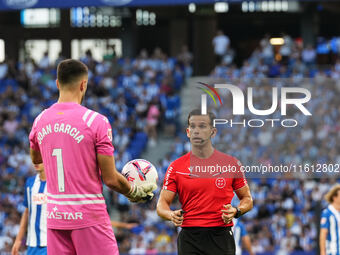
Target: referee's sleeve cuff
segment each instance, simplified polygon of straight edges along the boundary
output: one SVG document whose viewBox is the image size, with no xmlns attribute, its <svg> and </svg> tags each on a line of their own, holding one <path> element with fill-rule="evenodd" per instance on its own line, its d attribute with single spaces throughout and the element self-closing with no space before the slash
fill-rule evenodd
<svg viewBox="0 0 340 255">
<path fill-rule="evenodd" d="M 178 192 L 174 189 L 166 187 L 165 188 L 163 185 L 162 190 L 164 190 L 170 191 L 175 193 Z"/>
<path fill-rule="evenodd" d="M 248 185 L 246 182 L 243 186 L 235 188 L 234 191 L 236 191 Z"/>
</svg>

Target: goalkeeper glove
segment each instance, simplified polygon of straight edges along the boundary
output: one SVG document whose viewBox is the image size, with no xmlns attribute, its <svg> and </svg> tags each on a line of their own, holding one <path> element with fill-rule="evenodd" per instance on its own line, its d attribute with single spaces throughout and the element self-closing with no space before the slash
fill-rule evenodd
<svg viewBox="0 0 340 255">
<path fill-rule="evenodd" d="M 157 189 L 157 185 L 153 183 L 146 183 L 139 185 L 131 184 L 131 187 L 129 193 L 126 195 L 130 202 L 145 202 L 152 199 L 154 195 L 152 191 L 156 190 Z"/>
</svg>

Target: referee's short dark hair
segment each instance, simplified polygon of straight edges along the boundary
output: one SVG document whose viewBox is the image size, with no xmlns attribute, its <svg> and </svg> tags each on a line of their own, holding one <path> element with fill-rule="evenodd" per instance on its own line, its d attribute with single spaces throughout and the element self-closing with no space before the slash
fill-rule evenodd
<svg viewBox="0 0 340 255">
<path fill-rule="evenodd" d="M 80 61 L 72 59 L 67 59 L 62 61 L 58 64 L 57 71 L 57 78 L 62 87 L 64 85 L 69 85 L 77 81 L 81 76 L 89 74 L 88 73 L 88 69 L 86 65 Z"/>
<path fill-rule="evenodd" d="M 190 123 L 189 124 L 189 119 L 193 116 L 201 115 L 204 116 L 201 112 L 201 110 L 197 109 L 195 109 L 191 111 L 188 116 L 187 123 L 188 121 L 188 127 Z M 208 111 L 207 114 L 209 117 L 210 121 L 210 125 L 213 126 L 214 119 L 216 118 L 215 114 L 211 112 Z"/>
</svg>

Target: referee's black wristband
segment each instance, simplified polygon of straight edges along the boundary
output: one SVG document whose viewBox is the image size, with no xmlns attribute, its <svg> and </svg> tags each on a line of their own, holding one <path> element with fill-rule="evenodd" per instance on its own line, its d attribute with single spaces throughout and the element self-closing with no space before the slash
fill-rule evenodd
<svg viewBox="0 0 340 255">
<path fill-rule="evenodd" d="M 236 208 L 237 211 L 234 217 L 235 218 L 239 218 L 242 214 L 241 210 L 237 207 Z"/>
</svg>

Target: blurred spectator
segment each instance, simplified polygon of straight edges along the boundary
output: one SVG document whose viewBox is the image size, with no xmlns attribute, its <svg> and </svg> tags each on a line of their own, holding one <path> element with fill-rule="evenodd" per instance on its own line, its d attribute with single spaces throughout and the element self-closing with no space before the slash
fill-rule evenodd
<svg viewBox="0 0 340 255">
<path fill-rule="evenodd" d="M 39 68 L 43 69 L 47 69 L 48 68 L 50 64 L 50 60 L 48 56 L 48 52 L 46 52 L 48 51 L 44 52 L 43 58 L 40 60 L 39 64 Z"/>
<path fill-rule="evenodd" d="M 281 54 L 282 58 L 282 63 L 285 65 L 287 65 L 289 59 L 292 54 L 293 43 L 292 39 L 289 35 L 285 34 L 281 37 L 284 39 L 284 43 L 280 48 L 279 53 Z"/>
<path fill-rule="evenodd" d="M 191 77 L 193 71 L 192 68 L 193 55 L 192 54 L 189 50 L 187 45 L 183 45 L 181 49 L 181 51 L 177 57 L 179 63 L 184 69 L 185 77 Z"/>
<path fill-rule="evenodd" d="M 229 48 L 230 42 L 230 41 L 229 37 L 224 34 L 222 30 L 218 30 L 215 37 L 213 39 L 212 43 L 214 48 L 214 52 L 216 57 L 216 63 L 220 64 L 223 57 L 227 52 Z"/>
<path fill-rule="evenodd" d="M 329 63 L 330 59 L 330 54 L 329 56 L 330 51 L 330 47 L 329 43 L 325 38 L 319 37 L 317 41 L 316 54 L 317 52 L 317 63 L 320 65 L 324 65 L 328 63 Z"/>
<path fill-rule="evenodd" d="M 178 121 L 180 102 L 180 97 L 176 94 L 174 90 L 171 90 L 167 96 L 163 97 L 162 104 L 163 108 L 166 109 L 165 112 L 165 133 L 171 137 L 175 135 L 176 131 L 178 128 Z"/>
<path fill-rule="evenodd" d="M 268 65 L 270 65 L 272 62 L 274 58 L 274 51 L 272 45 L 270 43 L 269 38 L 270 40 L 269 35 L 266 35 L 260 42 L 260 46 L 262 50 L 261 54 L 265 64 Z"/>
<path fill-rule="evenodd" d="M 139 236 L 137 240 L 137 242 L 135 246 L 136 247 L 132 247 L 129 252 L 130 255 L 139 255 L 144 254 L 146 253 L 146 249 L 145 245 L 146 246 L 143 242 L 143 240 L 142 236 Z"/>
<path fill-rule="evenodd" d="M 279 252 L 280 255 L 289 254 L 290 254 L 290 252 L 294 251 L 297 244 L 297 240 L 295 236 L 294 237 L 288 229 L 286 236 L 281 240 L 281 244 Z"/>
<path fill-rule="evenodd" d="M 155 247 L 155 241 L 153 241 L 149 243 L 146 250 L 145 255 L 157 255 L 158 253 L 158 251 Z"/>
<path fill-rule="evenodd" d="M 3 60 L 0 64 L 0 80 L 5 78 L 7 76 L 8 70 L 8 66 L 6 62 L 4 61 Z"/>
<path fill-rule="evenodd" d="M 148 110 L 147 117 L 147 125 L 146 129 L 149 139 L 150 139 L 149 142 L 151 146 L 155 146 L 156 145 L 157 135 L 157 129 L 158 121 L 160 114 L 159 106 L 158 106 L 156 101 L 154 100 L 155 101 L 151 102 Z"/>
<path fill-rule="evenodd" d="M 16 131 L 19 125 L 18 121 L 15 118 L 15 113 L 13 112 L 9 112 L 8 115 L 8 119 L 4 121 L 4 123 L 3 128 L 8 135 L 13 135 Z"/>
<path fill-rule="evenodd" d="M 58 55 L 58 57 L 55 61 L 54 66 L 57 66 L 62 60 L 66 59 L 62 54 L 61 50 Z"/>
<path fill-rule="evenodd" d="M 302 52 L 302 60 L 309 68 L 313 66 L 315 64 L 316 56 L 316 52 L 314 48 L 310 45 L 308 45 Z"/>
</svg>

